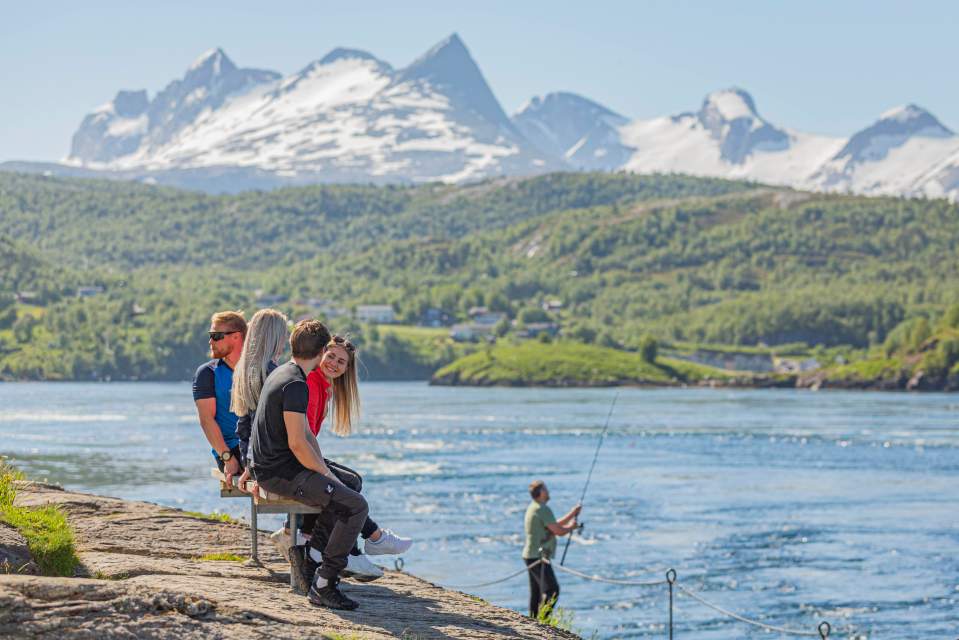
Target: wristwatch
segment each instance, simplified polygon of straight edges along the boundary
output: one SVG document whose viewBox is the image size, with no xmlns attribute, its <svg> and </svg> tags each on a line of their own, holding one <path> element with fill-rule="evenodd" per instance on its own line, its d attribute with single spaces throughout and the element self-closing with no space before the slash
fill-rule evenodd
<svg viewBox="0 0 959 640">
<path fill-rule="evenodd" d="M 232 457 L 230 450 L 225 450 L 219 454 L 219 457 L 222 462 L 228 462 Z"/>
</svg>

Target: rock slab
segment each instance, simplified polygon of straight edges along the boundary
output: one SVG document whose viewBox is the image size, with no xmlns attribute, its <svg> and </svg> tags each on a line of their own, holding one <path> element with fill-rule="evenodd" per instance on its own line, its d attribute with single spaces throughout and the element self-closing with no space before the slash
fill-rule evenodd
<svg viewBox="0 0 959 640">
<path fill-rule="evenodd" d="M 21 575 L 0 575 L 0 638 L 98 639 L 126 638 L 225 639 L 281 639 L 326 638 L 338 640 L 365 638 L 439 639 L 526 638 L 577 638 L 572 634 L 537 623 L 520 614 L 458 592 L 447 590 L 405 573 L 392 571 L 373 583 L 344 583 L 344 591 L 361 603 L 358 611 L 346 612 L 317 608 L 289 589 L 289 567 L 261 532 L 260 555 L 263 566 L 257 567 L 238 562 L 201 560 L 212 553 L 248 554 L 250 532 L 246 524 L 216 522 L 157 505 L 66 491 L 50 485 L 23 483 L 18 488 L 17 505 L 58 504 L 66 512 L 77 538 L 82 577 L 56 578 Z"/>
</svg>

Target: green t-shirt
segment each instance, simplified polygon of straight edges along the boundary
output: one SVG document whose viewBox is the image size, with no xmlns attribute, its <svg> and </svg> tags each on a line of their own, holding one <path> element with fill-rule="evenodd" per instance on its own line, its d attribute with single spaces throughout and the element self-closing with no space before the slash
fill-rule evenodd
<svg viewBox="0 0 959 640">
<path fill-rule="evenodd" d="M 548 524 L 556 523 L 556 519 L 552 511 L 549 507 L 533 500 L 526 510 L 524 522 L 525 534 L 525 541 L 523 552 L 523 559 L 538 559 L 540 554 L 541 547 L 546 557 L 550 558 L 554 556 L 556 548 L 556 537 L 547 528 Z"/>
</svg>

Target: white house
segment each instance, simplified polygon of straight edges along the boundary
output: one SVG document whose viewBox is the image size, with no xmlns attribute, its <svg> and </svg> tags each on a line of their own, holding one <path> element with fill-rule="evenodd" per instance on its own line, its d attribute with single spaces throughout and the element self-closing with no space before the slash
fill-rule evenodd
<svg viewBox="0 0 959 640">
<path fill-rule="evenodd" d="M 395 313 L 391 305 L 358 305 L 356 315 L 358 320 L 364 322 L 382 324 L 390 324 L 396 322 Z"/>
</svg>

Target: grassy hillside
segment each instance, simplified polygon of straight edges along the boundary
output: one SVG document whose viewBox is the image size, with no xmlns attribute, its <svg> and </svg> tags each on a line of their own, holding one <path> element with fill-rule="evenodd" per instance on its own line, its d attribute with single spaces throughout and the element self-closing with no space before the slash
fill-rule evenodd
<svg viewBox="0 0 959 640">
<path fill-rule="evenodd" d="M 568 342 L 546 343 L 535 341 L 514 343 L 503 342 L 477 351 L 438 370 L 432 378 L 435 384 L 457 384 L 514 386 L 529 385 L 574 386 L 634 384 L 639 385 L 670 385 L 699 382 L 709 379 L 724 381 L 734 378 L 731 373 L 674 359 L 658 358 L 648 361 L 639 354 L 599 346 Z"/>
</svg>

